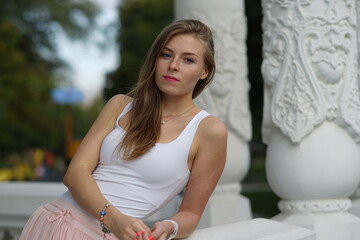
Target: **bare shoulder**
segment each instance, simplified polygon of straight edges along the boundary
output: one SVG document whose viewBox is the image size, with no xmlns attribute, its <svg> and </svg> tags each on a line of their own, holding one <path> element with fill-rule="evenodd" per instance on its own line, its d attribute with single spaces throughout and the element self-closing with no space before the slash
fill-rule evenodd
<svg viewBox="0 0 360 240">
<path fill-rule="evenodd" d="M 123 110 L 126 105 L 132 100 L 132 98 L 125 95 L 118 94 L 120 95 L 116 95 L 109 99 L 103 108 L 98 117 L 98 121 L 96 122 L 100 122 L 102 124 L 110 123 L 110 127 L 112 124 L 119 115 Z"/>
<path fill-rule="evenodd" d="M 125 107 L 132 99 L 132 98 L 126 95 L 120 94 L 119 94 L 110 98 L 105 105 L 103 111 L 111 115 L 116 116 L 122 112 L 122 111 Z"/>
<path fill-rule="evenodd" d="M 211 139 L 215 140 L 216 139 L 223 140 L 227 138 L 227 128 L 225 124 L 218 118 L 212 115 L 209 116 L 203 119 L 199 126 L 199 137 L 207 139 Z"/>
<path fill-rule="evenodd" d="M 110 98 L 106 105 L 107 105 L 111 108 L 114 108 L 122 110 L 132 99 L 132 98 L 126 95 L 121 94 L 117 94 Z"/>
</svg>

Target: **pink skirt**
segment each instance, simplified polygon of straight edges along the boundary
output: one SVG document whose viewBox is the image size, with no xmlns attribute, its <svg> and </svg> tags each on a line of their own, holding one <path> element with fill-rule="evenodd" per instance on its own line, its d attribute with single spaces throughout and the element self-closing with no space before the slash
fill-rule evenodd
<svg viewBox="0 0 360 240">
<path fill-rule="evenodd" d="M 118 240 L 112 233 L 104 235 L 102 231 L 98 220 L 84 213 L 76 207 L 64 200 L 57 198 L 37 209 L 30 218 L 24 227 L 19 240 L 104 240 L 102 239 L 111 240 Z"/>
</svg>

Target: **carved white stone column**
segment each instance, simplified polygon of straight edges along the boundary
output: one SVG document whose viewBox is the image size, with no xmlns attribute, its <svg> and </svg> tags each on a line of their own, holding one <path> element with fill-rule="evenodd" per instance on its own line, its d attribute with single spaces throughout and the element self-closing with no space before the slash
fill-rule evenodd
<svg viewBox="0 0 360 240">
<path fill-rule="evenodd" d="M 212 226 L 242 220 L 246 220 L 252 218 L 250 204 L 248 199 L 240 195 L 241 187 L 240 183 L 246 175 L 249 168 L 250 158 L 248 142 L 251 137 L 251 120 L 248 102 L 248 96 L 249 84 L 247 78 L 247 64 L 245 40 L 246 38 L 246 20 L 244 14 L 244 5 L 243 0 L 228 0 L 224 1 L 212 0 L 175 0 L 175 15 L 177 19 L 191 18 L 201 20 L 213 29 L 215 44 L 217 71 L 213 82 L 197 100 L 198 105 L 224 121 L 229 130 L 227 162 L 223 174 L 215 191 L 209 202 L 201 223 L 202 226 Z"/>
<path fill-rule="evenodd" d="M 315 230 L 318 240 L 354 240 L 360 238 L 360 219 L 348 212 L 351 205 L 349 197 L 356 189 L 360 180 L 360 105 L 359 82 L 357 78 L 357 34 L 356 5 L 355 0 L 263 0 L 264 58 L 262 68 L 265 84 L 263 131 L 264 142 L 268 144 L 266 163 L 266 170 L 269 183 L 274 192 L 282 198 L 279 207 L 282 212 L 273 219 L 302 226 Z"/>
<path fill-rule="evenodd" d="M 350 212 L 355 215 L 359 217 L 360 217 L 360 186 L 358 186 L 358 188 L 355 193 L 351 196 L 352 204 L 351 209 L 350 207 Z M 357 33 L 358 45 L 358 66 L 360 63 L 360 28 L 359 30 L 360 22 L 360 2 L 358 1 L 356 2 L 357 6 L 357 19 L 358 29 Z M 358 67 L 358 83 L 360 80 L 360 70 Z"/>
</svg>

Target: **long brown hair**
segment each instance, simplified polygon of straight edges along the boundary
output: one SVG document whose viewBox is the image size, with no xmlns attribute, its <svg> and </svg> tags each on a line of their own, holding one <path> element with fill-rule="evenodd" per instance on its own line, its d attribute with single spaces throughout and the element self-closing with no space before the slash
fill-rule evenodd
<svg viewBox="0 0 360 240">
<path fill-rule="evenodd" d="M 208 71 L 208 75 L 206 79 L 200 79 L 194 88 L 192 96 L 193 99 L 198 96 L 211 81 L 215 72 L 214 47 L 212 33 L 209 27 L 197 20 L 187 19 L 173 22 L 162 30 L 153 43 L 149 50 L 146 58 L 140 72 L 137 84 L 133 90 L 128 94 L 133 97 L 132 109 L 129 113 L 130 120 L 126 133 L 119 146 L 124 152 L 123 158 L 128 160 L 137 158 L 151 149 L 156 143 L 160 135 L 161 123 L 161 115 L 162 111 L 161 104 L 161 92 L 157 86 L 155 80 L 156 62 L 166 45 L 174 35 L 186 34 L 190 34 L 198 38 L 204 47 L 205 51 L 205 65 Z"/>
</svg>

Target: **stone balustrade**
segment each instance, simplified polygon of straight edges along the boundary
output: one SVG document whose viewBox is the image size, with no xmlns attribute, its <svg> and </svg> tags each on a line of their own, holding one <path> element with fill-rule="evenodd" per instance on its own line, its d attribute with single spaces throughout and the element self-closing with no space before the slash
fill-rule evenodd
<svg viewBox="0 0 360 240">
<path fill-rule="evenodd" d="M 27 220 L 36 209 L 41 205 L 50 201 L 67 190 L 63 184 L 59 183 L 37 182 L 12 182 L 8 183 L 0 183 L 0 240 L 2 240 L 6 231 L 12 236 L 14 240 L 18 239 L 21 233 L 21 231 Z"/>
<path fill-rule="evenodd" d="M 58 196 L 67 189 L 63 184 L 59 183 L 29 182 L 17 183 L 19 182 L 11 182 L 9 183 L 0 183 L 0 240 L 4 238 L 5 233 L 10 235 L 13 240 L 17 240 L 25 223 L 35 209 L 45 203 Z M 223 239 L 232 240 L 266 240 L 316 240 L 315 233 L 309 230 L 300 227 L 260 218 L 244 221 L 240 221 L 207 228 L 199 229 L 192 234 L 187 240 L 218 240 Z M 157 217 L 162 218 L 161 214 Z"/>
</svg>

